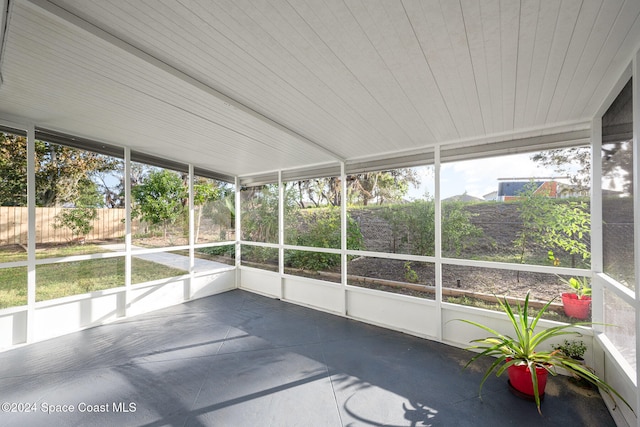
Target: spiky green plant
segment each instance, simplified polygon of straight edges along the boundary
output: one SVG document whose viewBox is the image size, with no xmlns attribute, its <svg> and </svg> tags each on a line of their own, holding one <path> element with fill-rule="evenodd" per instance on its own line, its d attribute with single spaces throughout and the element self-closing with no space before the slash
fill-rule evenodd
<svg viewBox="0 0 640 427">
<path fill-rule="evenodd" d="M 571 288 L 576 295 L 577 295 L 578 299 L 582 299 L 586 296 L 591 296 L 591 291 L 590 280 L 586 277 L 572 277 L 568 279 L 558 276 L 561 282 L 565 284 Z"/>
<path fill-rule="evenodd" d="M 575 331 L 570 329 L 577 325 L 591 324 L 591 322 L 582 322 L 555 326 L 535 332 L 536 327 L 542 316 L 549 307 L 555 298 L 546 303 L 532 318 L 528 316 L 530 293 L 526 294 L 523 306 L 518 303 L 514 309 L 506 298 L 497 298 L 499 304 L 510 320 L 515 336 L 505 335 L 485 325 L 470 320 L 462 319 L 456 319 L 472 325 L 491 333 L 489 337 L 472 340 L 473 346 L 468 348 L 481 351 L 467 362 L 465 369 L 473 362 L 485 356 L 492 356 L 496 358 L 486 371 L 480 384 L 479 395 L 481 395 L 482 386 L 491 374 L 495 372 L 496 376 L 502 375 L 511 365 L 527 365 L 531 374 L 535 402 L 539 413 L 541 413 L 536 367 L 542 367 L 553 376 L 557 375 L 556 368 L 560 367 L 598 387 L 609 395 L 615 395 L 621 400 L 633 411 L 628 402 L 612 387 L 578 361 L 569 357 L 558 350 L 546 350 L 540 349 L 541 344 L 565 335 L 580 335 Z"/>
</svg>

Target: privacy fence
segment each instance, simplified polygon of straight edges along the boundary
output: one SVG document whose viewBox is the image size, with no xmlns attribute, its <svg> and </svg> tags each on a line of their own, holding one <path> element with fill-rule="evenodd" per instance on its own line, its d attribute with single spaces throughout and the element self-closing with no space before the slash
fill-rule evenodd
<svg viewBox="0 0 640 427">
<path fill-rule="evenodd" d="M 27 245 L 28 219 L 28 207 L 0 207 L 0 245 L 9 245 L 16 244 Z M 36 243 L 42 244 L 53 243 L 62 243 L 71 241 L 74 237 L 69 229 L 65 227 L 55 227 L 55 217 L 68 208 L 52 207 L 37 207 L 36 212 Z M 93 222 L 93 230 L 86 236 L 86 240 L 106 240 L 124 237 L 125 231 L 125 209 L 97 209 L 98 215 Z"/>
</svg>

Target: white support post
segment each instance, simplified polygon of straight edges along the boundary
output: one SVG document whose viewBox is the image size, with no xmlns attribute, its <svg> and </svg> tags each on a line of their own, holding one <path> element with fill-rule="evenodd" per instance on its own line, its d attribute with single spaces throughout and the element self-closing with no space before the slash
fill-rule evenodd
<svg viewBox="0 0 640 427">
<path fill-rule="evenodd" d="M 35 169 L 35 127 L 31 124 L 27 130 L 27 195 L 28 217 L 28 239 L 27 246 L 28 250 L 27 269 L 27 343 L 33 342 L 35 337 L 35 313 L 36 291 L 36 258 L 35 254 L 36 244 L 36 196 Z"/>
<path fill-rule="evenodd" d="M 188 207 L 189 211 L 189 280 L 185 283 L 183 299 L 186 301 L 190 300 L 192 295 L 192 284 L 194 283 L 195 273 L 195 236 L 196 232 L 195 225 L 195 206 L 194 199 L 195 195 L 194 190 L 194 166 L 190 163 L 188 170 L 188 183 L 189 205 Z"/>
<path fill-rule="evenodd" d="M 602 139 L 602 120 L 600 116 L 592 120 L 591 129 L 591 156 L 592 160 L 591 177 L 591 257 L 592 283 L 592 320 L 595 322 L 603 322 L 604 316 L 604 288 L 600 284 L 596 278 L 596 273 L 603 273 L 603 232 L 602 209 L 602 166 L 601 161 Z M 603 332 L 604 328 L 600 325 L 594 325 L 594 329 L 599 332 Z"/>
<path fill-rule="evenodd" d="M 241 201 L 240 180 L 236 175 L 234 183 L 235 189 L 234 199 L 235 211 L 235 287 L 240 288 L 241 274 L 240 268 L 241 264 L 241 246 L 240 242 L 241 238 Z"/>
<path fill-rule="evenodd" d="M 633 139 L 632 143 L 633 151 L 633 187 L 634 231 L 634 261 L 635 283 L 635 335 L 636 355 L 640 354 L 640 339 L 638 339 L 640 328 L 640 287 L 638 283 L 640 276 L 640 148 L 639 144 L 640 126 L 640 50 L 635 53 L 633 60 L 632 70 L 633 128 Z M 636 412 L 640 407 L 640 370 L 636 368 Z M 640 427 L 640 418 L 637 418 L 637 426 Z"/>
<path fill-rule="evenodd" d="M 122 317 L 126 316 L 128 306 L 130 302 L 130 298 L 132 278 L 132 219 L 131 212 L 132 208 L 131 185 L 131 150 L 127 146 L 124 150 L 124 172 L 125 208 L 125 292 L 123 300 L 118 300 L 118 317 Z"/>
<path fill-rule="evenodd" d="M 436 145 L 434 149 L 434 163 L 435 193 L 434 197 L 435 209 L 435 256 L 436 260 L 435 265 L 435 278 L 436 292 L 435 296 L 436 302 L 436 310 L 437 314 L 436 318 L 440 324 L 437 329 L 438 333 L 437 340 L 442 341 L 444 334 L 444 323 L 442 317 L 442 256 L 441 251 L 442 243 L 441 234 L 442 228 L 441 224 L 442 220 L 441 215 L 441 184 L 440 173 L 441 169 L 440 160 L 440 146 Z"/>
<path fill-rule="evenodd" d="M 285 291 L 284 266 L 284 185 L 282 181 L 282 172 L 280 169 L 278 172 L 278 254 L 279 252 L 278 261 L 278 269 L 280 277 L 280 299 L 284 299 Z"/>
<path fill-rule="evenodd" d="M 346 171 L 345 162 L 341 162 L 340 166 L 341 168 L 340 176 L 341 184 L 341 196 L 340 200 L 341 202 L 340 206 L 341 210 L 341 274 L 342 296 L 341 300 L 343 305 L 342 308 L 342 315 L 347 316 L 348 299 L 347 301 L 348 295 L 346 287 L 348 281 L 347 277 L 348 273 L 347 250 L 347 240 L 348 236 L 347 229 L 348 225 L 347 218 L 347 194 Z"/>
</svg>

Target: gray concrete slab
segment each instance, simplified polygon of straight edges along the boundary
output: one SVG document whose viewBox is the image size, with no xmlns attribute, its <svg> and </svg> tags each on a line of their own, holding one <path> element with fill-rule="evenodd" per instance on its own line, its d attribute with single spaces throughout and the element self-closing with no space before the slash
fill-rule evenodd
<svg viewBox="0 0 640 427">
<path fill-rule="evenodd" d="M 189 271 L 189 258 L 190 257 L 170 252 L 155 252 L 157 253 L 139 254 L 133 254 L 134 257 L 178 269 Z M 222 263 L 196 257 L 194 261 L 194 269 L 195 273 L 230 267 L 229 265 Z M 123 252 L 125 249 L 125 244 L 105 244 L 100 246 L 108 250 Z M 133 245 L 131 249 L 143 249 L 143 248 Z"/>
<path fill-rule="evenodd" d="M 505 378 L 490 378 L 485 386 L 482 401 L 476 396 L 482 373 L 478 367 L 462 372 L 470 353 L 455 348 L 237 290 L 1 353 L 0 354 L 0 401 L 17 405 L 0 414 L 0 426 L 168 426 L 483 426 L 611 426 L 615 425 L 598 393 L 575 388 L 565 377 L 550 378 L 541 417 L 533 404 L 509 394 Z"/>
</svg>

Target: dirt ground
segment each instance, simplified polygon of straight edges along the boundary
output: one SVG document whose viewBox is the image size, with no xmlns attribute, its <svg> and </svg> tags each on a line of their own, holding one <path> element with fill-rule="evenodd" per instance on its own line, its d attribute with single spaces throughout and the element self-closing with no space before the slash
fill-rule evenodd
<svg viewBox="0 0 640 427">
<path fill-rule="evenodd" d="M 543 301 L 547 301 L 555 297 L 560 297 L 561 293 L 567 291 L 568 287 L 559 280 L 555 275 L 539 273 L 521 272 L 493 269 L 462 266 L 444 265 L 443 270 L 443 287 L 479 293 L 524 297 L 529 289 L 531 292 L 531 298 Z M 361 257 L 351 261 L 348 266 L 348 274 L 358 276 L 396 281 L 405 281 L 414 274 L 408 273 L 405 261 L 386 259 Z M 435 267 L 432 263 L 411 262 L 408 267 L 417 274 L 417 284 L 435 286 Z"/>
<path fill-rule="evenodd" d="M 530 289 L 533 299 L 541 301 L 547 301 L 569 290 L 568 286 L 561 282 L 557 276 L 551 274 L 522 272 L 485 268 L 477 268 L 464 266 L 446 265 L 443 268 L 443 287 L 462 291 L 492 295 L 505 295 L 523 298 Z M 348 267 L 348 276 L 357 276 L 367 278 L 412 283 L 422 285 L 435 286 L 435 268 L 432 263 L 418 262 L 409 262 L 382 258 L 360 257 L 350 261 Z M 167 241 L 161 237 L 136 239 L 135 244 L 147 247 L 158 247 L 167 245 Z M 39 245 L 39 249 L 47 249 L 57 247 L 54 245 Z M 411 290 L 393 289 L 394 292 L 411 293 Z"/>
</svg>

